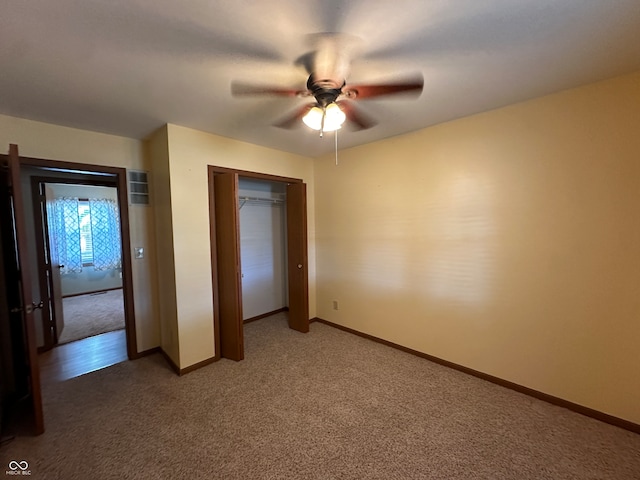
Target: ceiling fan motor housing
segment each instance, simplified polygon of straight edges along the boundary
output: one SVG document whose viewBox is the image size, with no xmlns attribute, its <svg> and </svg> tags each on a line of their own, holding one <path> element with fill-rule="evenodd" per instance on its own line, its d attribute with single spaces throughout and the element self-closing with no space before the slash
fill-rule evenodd
<svg viewBox="0 0 640 480">
<path fill-rule="evenodd" d="M 314 97 L 320 106 L 324 108 L 335 101 L 342 93 L 342 87 L 344 87 L 346 83 L 344 80 L 340 86 L 336 81 L 328 79 L 316 79 L 313 74 L 308 78 L 307 87 Z"/>
</svg>

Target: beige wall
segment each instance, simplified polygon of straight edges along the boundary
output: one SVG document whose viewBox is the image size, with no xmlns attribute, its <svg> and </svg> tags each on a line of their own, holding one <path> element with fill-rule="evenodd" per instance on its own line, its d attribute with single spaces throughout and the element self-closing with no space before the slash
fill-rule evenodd
<svg viewBox="0 0 640 480">
<path fill-rule="evenodd" d="M 0 115 L 0 148 L 7 153 L 10 142 L 19 145 L 20 156 L 24 156 L 97 165 L 112 166 L 133 169 L 148 170 L 143 149 L 143 143 L 137 140 L 92 132 Z M 161 341 L 156 309 L 157 301 L 156 295 L 155 250 L 153 215 L 153 207 L 133 205 L 129 207 L 130 219 L 131 243 L 132 247 L 145 247 L 146 259 L 133 260 L 132 268 L 137 341 L 138 352 L 158 346 Z"/>
<path fill-rule="evenodd" d="M 342 152 L 338 167 L 331 156 L 314 160 L 169 124 L 155 134 L 145 147 L 141 141 L 14 118 L 0 115 L 0 144 L 17 143 L 23 156 L 150 170 L 155 207 L 130 206 L 132 247 L 144 246 L 147 258 L 132 263 L 139 352 L 160 345 L 182 369 L 214 356 L 210 257 L 207 164 L 304 179 L 308 186 L 310 314 L 638 423 L 640 419 L 640 363 L 637 359 L 637 342 L 640 337 L 640 224 L 637 211 L 640 204 L 640 137 L 637 133 L 640 114 L 640 73 L 563 92 Z M 157 244 L 161 269 L 156 271 L 156 231 L 159 236 Z M 159 304 L 157 277 L 163 278 Z M 332 300 L 339 301 L 339 310 L 332 310 Z"/>
<path fill-rule="evenodd" d="M 303 179 L 308 185 L 309 263 L 310 315 L 315 317 L 314 210 L 313 163 L 311 159 L 210 134 L 174 125 L 167 125 L 168 137 L 172 236 L 174 249 L 173 253 L 179 342 L 179 368 L 185 368 L 214 356 L 213 307 L 209 229 L 209 215 L 207 165 L 213 165 Z"/>
<path fill-rule="evenodd" d="M 401 136 L 340 152 L 339 167 L 330 156 L 315 161 L 318 310 L 319 317 L 640 424 L 640 362 L 637 355 L 640 336 L 640 73 L 563 92 Z M 332 308 L 332 300 L 339 301 L 339 311 Z"/>
<path fill-rule="evenodd" d="M 153 170 L 150 182 L 152 189 L 152 201 L 154 205 L 155 216 L 157 257 L 158 287 L 159 294 L 158 301 L 158 319 L 160 323 L 161 341 L 161 347 L 177 366 L 180 361 L 178 335 L 175 272 L 175 268 L 171 203 L 169 167 L 168 136 L 166 125 L 154 133 L 147 141 L 147 154 Z"/>
</svg>

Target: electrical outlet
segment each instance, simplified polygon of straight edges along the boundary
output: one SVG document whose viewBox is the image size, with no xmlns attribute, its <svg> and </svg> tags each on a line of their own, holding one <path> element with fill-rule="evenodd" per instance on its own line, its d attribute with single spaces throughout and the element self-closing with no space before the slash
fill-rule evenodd
<svg viewBox="0 0 640 480">
<path fill-rule="evenodd" d="M 334 310 L 338 310 L 339 309 L 338 306 L 338 301 L 334 300 L 333 303 L 333 308 Z"/>
</svg>

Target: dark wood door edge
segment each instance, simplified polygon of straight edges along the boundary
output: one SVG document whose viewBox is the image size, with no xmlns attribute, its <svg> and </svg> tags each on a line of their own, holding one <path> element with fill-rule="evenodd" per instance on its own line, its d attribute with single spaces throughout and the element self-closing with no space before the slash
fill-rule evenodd
<svg viewBox="0 0 640 480">
<path fill-rule="evenodd" d="M 43 302 L 40 322 L 42 326 L 43 340 L 43 345 L 37 347 L 38 354 L 52 349 L 55 345 L 57 341 L 57 337 L 53 330 L 51 320 L 55 315 L 51 308 L 53 302 L 52 295 L 42 293 L 49 291 L 49 280 L 52 274 L 50 265 L 48 265 L 45 256 L 49 257 L 49 250 L 46 246 L 48 243 L 45 239 L 48 233 L 47 226 L 44 221 L 44 213 L 41 209 L 41 197 L 40 184 L 35 177 L 31 177 L 32 214 L 34 221 L 38 278 L 41 300 L 49 300 Z"/>
<path fill-rule="evenodd" d="M 286 250 L 288 302 L 290 311 L 287 319 L 289 327 L 304 334 L 309 331 L 308 247 L 307 226 L 307 204 L 306 183 L 288 184 L 286 190 L 287 199 L 286 204 Z"/>
<path fill-rule="evenodd" d="M 238 176 L 234 173 L 221 173 L 213 176 L 213 184 L 208 187 L 213 190 L 214 200 L 214 217 L 211 221 L 215 222 L 216 240 L 216 250 L 215 255 L 217 267 L 217 300 L 219 316 L 218 320 L 220 339 L 220 356 L 238 361 L 243 360 L 244 356 L 244 345 L 242 303 L 241 259 L 240 246 L 239 219 L 238 186 Z"/>
<path fill-rule="evenodd" d="M 36 435 L 44 433 L 44 417 L 42 403 L 42 396 L 38 358 L 35 322 L 33 309 L 25 308 L 34 301 L 30 276 L 27 236 L 25 207 L 20 174 L 21 162 L 16 144 L 10 144 L 7 162 L 9 175 L 7 179 L 13 208 L 13 223 L 16 254 L 16 265 L 18 269 L 16 280 L 21 283 L 20 302 L 20 312 L 24 338 L 26 359 L 26 371 L 30 390 L 33 430 Z"/>
<path fill-rule="evenodd" d="M 399 350 L 476 377 L 515 391 L 525 394 L 538 399 L 570 410 L 583 415 L 624 429 L 635 433 L 640 434 L 640 425 L 630 421 L 557 397 L 553 396 L 525 386 L 454 363 L 380 338 L 316 317 L 310 321 L 318 322 Z"/>
<path fill-rule="evenodd" d="M 215 352 L 215 357 L 220 359 L 221 355 L 220 323 L 219 320 L 220 315 L 219 300 L 218 271 L 217 248 L 216 215 L 215 217 L 215 201 L 214 182 L 215 172 L 209 165 L 208 170 L 208 186 L 210 243 L 211 265 L 212 287 L 213 311 L 214 344 Z"/>
</svg>

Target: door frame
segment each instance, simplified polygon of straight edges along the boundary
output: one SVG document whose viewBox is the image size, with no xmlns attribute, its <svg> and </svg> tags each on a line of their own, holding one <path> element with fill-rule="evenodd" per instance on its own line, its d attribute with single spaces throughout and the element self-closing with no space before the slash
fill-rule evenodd
<svg viewBox="0 0 640 480">
<path fill-rule="evenodd" d="M 117 195 L 119 206 L 121 237 L 122 276 L 125 322 L 125 328 L 127 355 L 130 361 L 141 356 L 137 351 L 137 340 L 135 324 L 132 265 L 132 253 L 130 236 L 128 202 L 127 173 L 126 168 L 84 164 L 72 162 L 19 156 L 20 165 L 44 169 L 42 177 L 46 176 L 46 169 L 53 169 L 73 175 L 80 175 L 84 172 L 96 175 L 110 175 L 115 177 L 110 186 L 114 186 L 117 190 Z M 56 183 L 79 183 L 89 185 L 90 181 L 85 178 L 77 182 L 68 182 L 62 177 L 53 177 Z M 40 282 L 44 273 L 38 264 Z M 0 155 L 0 158 L 8 158 L 8 155 Z M 101 182 L 98 176 L 95 182 Z"/>
<path fill-rule="evenodd" d="M 231 173 L 241 177 L 291 184 L 305 183 L 302 179 L 275 175 L 218 166 L 207 165 L 208 181 L 209 206 L 211 263 L 214 316 L 215 355 L 214 359 L 219 360 L 221 356 L 220 322 L 219 287 L 216 232 L 215 197 L 214 192 L 214 175 Z M 307 251 L 305 251 L 304 265 L 308 265 Z M 308 296 L 308 284 L 307 286 L 307 298 Z M 242 293 L 240 290 L 240 300 Z M 242 317 L 239 321 L 242 323 Z"/>
</svg>

